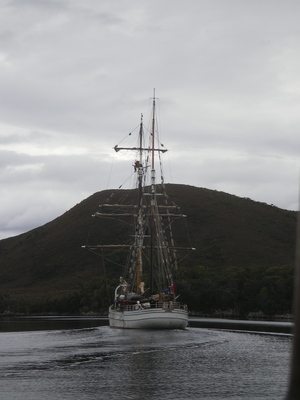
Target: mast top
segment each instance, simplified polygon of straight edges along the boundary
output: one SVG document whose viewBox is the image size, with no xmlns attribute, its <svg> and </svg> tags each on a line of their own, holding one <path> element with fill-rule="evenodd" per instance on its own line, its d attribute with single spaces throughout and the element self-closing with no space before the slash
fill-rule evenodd
<svg viewBox="0 0 300 400">
<path fill-rule="evenodd" d="M 152 133 L 151 131 L 152 137 L 152 171 L 156 170 L 155 169 L 154 160 L 154 156 L 155 138 L 155 88 L 154 90 L 153 105 L 152 114 L 153 112 L 152 119 Z"/>
</svg>

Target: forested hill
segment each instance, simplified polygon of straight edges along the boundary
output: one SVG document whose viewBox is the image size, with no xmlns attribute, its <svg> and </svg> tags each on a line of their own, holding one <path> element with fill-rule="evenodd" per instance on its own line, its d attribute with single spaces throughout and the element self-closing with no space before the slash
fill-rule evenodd
<svg viewBox="0 0 300 400">
<path fill-rule="evenodd" d="M 108 271 L 103 270 L 101 258 L 81 248 L 86 243 L 109 243 L 121 239 L 125 232 L 109 220 L 100 220 L 91 216 L 106 199 L 115 193 L 116 198 L 127 191 L 121 190 L 106 190 L 92 195 L 56 219 L 42 226 L 20 235 L 0 241 L 0 296 L 8 296 L 22 299 L 46 297 L 50 299 L 67 295 L 81 288 L 84 283 L 105 274 L 112 282 L 116 282 L 122 269 L 117 264 Z M 209 268 L 216 268 L 220 270 L 230 267 L 251 268 L 293 265 L 295 252 L 296 212 L 279 209 L 274 206 L 212 190 L 184 185 L 167 184 L 166 188 L 170 199 L 176 203 L 186 216 L 191 244 L 197 249 L 184 260 L 183 267 L 186 271 L 200 265 Z M 180 239 L 185 239 L 187 234 L 178 228 L 177 233 Z"/>
</svg>

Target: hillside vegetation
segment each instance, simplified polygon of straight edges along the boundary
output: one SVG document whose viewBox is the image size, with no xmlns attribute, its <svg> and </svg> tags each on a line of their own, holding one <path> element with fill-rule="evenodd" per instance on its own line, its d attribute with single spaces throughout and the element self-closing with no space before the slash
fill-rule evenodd
<svg viewBox="0 0 300 400">
<path fill-rule="evenodd" d="M 209 313 L 219 310 L 231 310 L 239 315 L 261 311 L 270 314 L 290 312 L 291 306 L 292 287 L 296 229 L 296 213 L 258 202 L 217 191 L 183 185 L 168 184 L 166 186 L 170 199 L 176 203 L 186 215 L 190 241 L 196 250 L 184 258 L 178 269 L 179 287 L 182 300 L 187 301 L 191 310 Z M 122 271 L 122 259 L 120 254 L 114 254 L 114 261 L 104 268 L 101 255 L 94 254 L 81 247 L 87 243 L 117 243 L 126 239 L 128 229 L 114 220 L 91 218 L 92 214 L 98 210 L 98 205 L 111 198 L 116 202 L 119 196 L 134 195 L 133 191 L 115 190 L 107 190 L 94 194 L 51 222 L 18 236 L 6 239 L 0 241 L 0 313 L 8 310 L 18 312 L 59 312 L 100 311 L 106 309 L 113 294 L 113 289 Z M 188 244 L 189 239 L 184 230 L 174 224 L 175 236 L 179 244 Z"/>
</svg>

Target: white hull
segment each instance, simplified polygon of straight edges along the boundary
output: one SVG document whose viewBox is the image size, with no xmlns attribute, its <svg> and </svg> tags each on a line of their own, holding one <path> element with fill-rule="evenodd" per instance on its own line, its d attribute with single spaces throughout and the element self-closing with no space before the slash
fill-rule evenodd
<svg viewBox="0 0 300 400">
<path fill-rule="evenodd" d="M 187 310 L 181 309 L 173 309 L 172 311 L 161 308 L 124 311 L 113 309 L 113 305 L 109 309 L 109 327 L 135 329 L 185 329 L 188 324 L 188 314 Z"/>
</svg>

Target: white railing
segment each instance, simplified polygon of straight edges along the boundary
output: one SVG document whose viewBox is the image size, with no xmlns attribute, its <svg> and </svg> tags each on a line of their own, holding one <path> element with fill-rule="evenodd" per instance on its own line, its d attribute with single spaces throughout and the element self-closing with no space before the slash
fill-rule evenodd
<svg viewBox="0 0 300 400">
<path fill-rule="evenodd" d="M 143 309 L 147 310 L 152 309 L 159 309 L 170 310 L 178 309 L 187 310 L 187 306 L 178 302 L 174 302 L 170 301 L 172 302 L 156 302 L 152 304 L 148 303 L 138 304 L 129 305 L 125 305 L 124 310 L 127 311 L 143 310 Z"/>
</svg>

